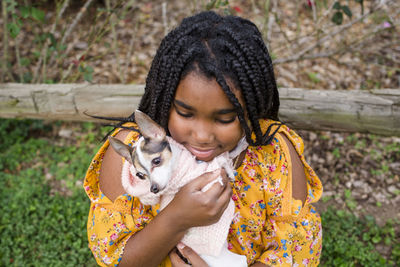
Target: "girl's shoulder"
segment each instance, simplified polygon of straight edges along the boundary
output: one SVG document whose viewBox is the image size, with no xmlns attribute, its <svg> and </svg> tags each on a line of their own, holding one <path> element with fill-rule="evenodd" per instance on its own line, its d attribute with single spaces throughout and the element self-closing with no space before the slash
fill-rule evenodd
<svg viewBox="0 0 400 267">
<path fill-rule="evenodd" d="M 244 162 L 243 170 L 252 168 L 254 172 L 268 180 L 268 184 L 272 182 L 277 185 L 284 191 L 289 190 L 288 195 L 292 195 L 291 188 L 292 180 L 293 160 L 290 153 L 290 144 L 292 145 L 299 159 L 300 164 L 302 164 L 306 178 L 308 195 L 306 201 L 309 203 L 315 202 L 322 196 L 322 185 L 320 180 L 312 168 L 307 162 L 304 155 L 304 143 L 302 138 L 292 129 L 288 126 L 278 121 L 263 119 L 259 123 L 264 134 L 268 131 L 270 134 L 275 133 L 269 144 L 260 146 L 249 146 Z"/>
<path fill-rule="evenodd" d="M 257 146 L 249 146 L 249 151 L 252 151 L 264 154 L 279 154 L 283 153 L 287 149 L 287 145 L 284 139 L 285 136 L 293 145 L 299 155 L 303 155 L 304 151 L 304 143 L 301 137 L 292 129 L 288 126 L 281 122 L 273 120 L 267 119 L 260 119 L 260 127 L 263 134 L 267 134 L 273 136 L 269 143 L 265 145 Z M 255 140 L 255 136 L 253 133 L 253 140 Z M 282 159 L 282 157 L 279 158 Z"/>
<path fill-rule="evenodd" d="M 278 133 L 274 138 L 275 141 L 280 138 L 278 136 L 284 134 L 294 146 L 299 154 L 303 154 L 304 150 L 304 144 L 302 139 L 295 131 L 285 124 L 281 122 L 268 119 L 262 119 L 261 121 L 260 119 L 260 124 L 262 132 L 266 133 L 268 130 L 271 134 L 275 132 Z"/>
<path fill-rule="evenodd" d="M 87 171 L 84 181 L 84 188 L 89 198 L 92 202 L 96 202 L 103 201 L 112 203 L 101 191 L 100 186 L 100 171 L 102 167 L 105 156 L 109 147 L 109 143 L 108 138 L 100 148 L 92 160 Z M 138 132 L 136 130 L 138 126 L 134 123 L 125 123 L 122 128 L 118 128 L 109 135 L 115 137 L 121 136 L 125 136 L 122 141 L 126 144 L 133 146 L 136 141 L 138 140 L 139 136 Z M 121 135 L 122 131 L 127 131 L 127 134 Z"/>
</svg>

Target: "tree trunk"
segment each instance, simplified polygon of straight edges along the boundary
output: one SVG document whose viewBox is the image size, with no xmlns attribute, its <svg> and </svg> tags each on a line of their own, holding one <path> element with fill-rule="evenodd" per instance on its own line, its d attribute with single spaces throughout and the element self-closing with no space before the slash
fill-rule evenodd
<svg viewBox="0 0 400 267">
<path fill-rule="evenodd" d="M 280 119 L 295 129 L 322 130 L 364 132 L 385 135 L 400 136 L 400 89 L 379 89 L 368 91 L 357 90 L 343 91 L 302 89 L 298 88 L 280 88 Z M 99 121 L 84 114 L 113 117 L 129 116 L 137 107 L 143 92 L 143 85 L 104 84 L 100 85 L 78 84 L 14 84 L 0 84 L 0 117 L 7 118 L 29 118 L 53 120 Z"/>
</svg>

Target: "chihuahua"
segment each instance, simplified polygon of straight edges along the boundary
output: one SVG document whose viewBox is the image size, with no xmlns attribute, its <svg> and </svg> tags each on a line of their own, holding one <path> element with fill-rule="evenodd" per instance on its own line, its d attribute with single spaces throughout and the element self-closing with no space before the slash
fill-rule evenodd
<svg viewBox="0 0 400 267">
<path fill-rule="evenodd" d="M 136 171 L 135 176 L 142 180 L 148 179 L 150 183 L 150 191 L 155 194 L 164 189 L 166 186 L 171 176 L 172 168 L 176 158 L 172 152 L 171 147 L 167 139 L 165 130 L 144 113 L 136 109 L 135 114 L 135 119 L 142 135 L 139 139 L 134 147 L 130 147 L 119 140 L 110 136 L 109 139 L 111 145 L 115 151 L 131 164 L 134 166 Z"/>
</svg>

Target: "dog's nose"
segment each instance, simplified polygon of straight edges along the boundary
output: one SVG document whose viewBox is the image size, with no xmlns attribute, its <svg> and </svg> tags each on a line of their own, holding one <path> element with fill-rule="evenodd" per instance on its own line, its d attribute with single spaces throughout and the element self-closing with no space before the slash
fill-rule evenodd
<svg viewBox="0 0 400 267">
<path fill-rule="evenodd" d="M 157 185 L 156 184 L 152 184 L 154 185 L 151 185 L 151 189 L 150 189 L 152 193 L 156 194 L 157 193 L 159 192 L 159 189 Z"/>
</svg>

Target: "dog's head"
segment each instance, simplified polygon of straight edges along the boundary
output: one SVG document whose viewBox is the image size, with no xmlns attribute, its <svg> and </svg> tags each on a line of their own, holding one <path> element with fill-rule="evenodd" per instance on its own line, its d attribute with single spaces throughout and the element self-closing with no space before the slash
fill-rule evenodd
<svg viewBox="0 0 400 267">
<path fill-rule="evenodd" d="M 135 167 L 136 171 L 136 176 L 140 179 L 149 179 L 151 185 L 150 192 L 157 193 L 165 188 L 170 178 L 172 169 L 173 157 L 170 146 L 167 140 L 165 130 L 144 113 L 136 109 L 135 114 L 135 120 L 142 135 L 134 148 L 127 145 L 115 138 L 110 136 L 109 139 L 111 145 L 116 152 L 123 157 Z"/>
</svg>

